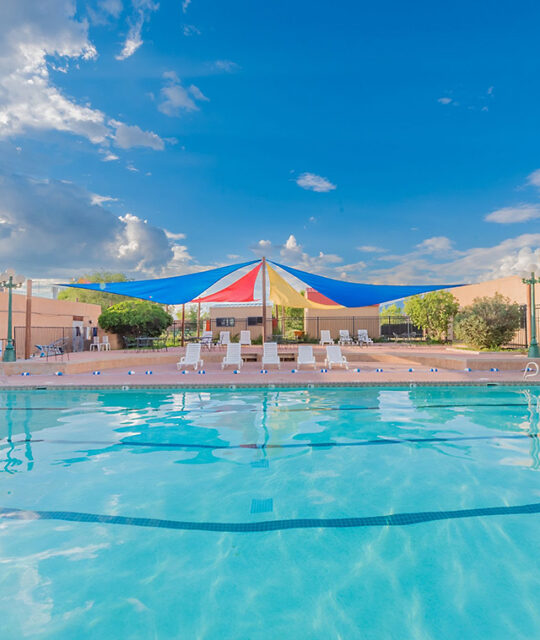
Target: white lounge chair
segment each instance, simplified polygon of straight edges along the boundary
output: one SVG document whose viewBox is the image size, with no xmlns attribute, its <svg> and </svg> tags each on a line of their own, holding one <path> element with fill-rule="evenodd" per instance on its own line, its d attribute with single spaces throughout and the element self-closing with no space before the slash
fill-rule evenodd
<svg viewBox="0 0 540 640">
<path fill-rule="evenodd" d="M 243 362 L 241 355 L 241 343 L 228 343 L 227 346 L 227 352 L 222 362 L 221 367 L 223 369 L 227 366 L 235 366 L 241 369 Z"/>
<path fill-rule="evenodd" d="M 230 332 L 228 331 L 221 331 L 218 343 L 221 346 L 230 344 Z"/>
<path fill-rule="evenodd" d="M 336 345 L 326 347 L 327 355 L 325 362 L 325 366 L 332 370 L 332 366 L 335 365 L 342 366 L 348 369 L 348 363 L 346 357 L 342 355 L 341 351 L 341 347 L 337 345 Z"/>
<path fill-rule="evenodd" d="M 198 368 L 203 366 L 203 361 L 200 357 L 201 346 L 200 343 L 188 343 L 187 345 L 185 354 L 180 360 L 177 364 L 177 369 L 180 370 L 184 369 L 188 366 L 193 366 L 194 370 L 197 370 Z"/>
<path fill-rule="evenodd" d="M 363 344 L 367 345 L 369 344 L 373 344 L 373 340 L 369 337 L 368 332 L 366 329 L 358 329 L 357 336 L 358 344 L 362 345 Z"/>
<path fill-rule="evenodd" d="M 298 345 L 297 366 L 299 369 L 301 365 L 312 365 L 315 370 L 316 365 L 316 361 L 313 352 L 313 347 L 310 345 Z"/>
<path fill-rule="evenodd" d="M 240 337 L 239 341 L 240 345 L 251 345 L 251 334 L 249 330 L 242 330 L 240 333 Z"/>
<path fill-rule="evenodd" d="M 342 345 L 353 344 L 353 340 L 350 336 L 349 331 L 345 329 L 346 330 L 339 330 L 339 344 Z"/>
<path fill-rule="evenodd" d="M 320 345 L 324 345 L 326 344 L 333 345 L 335 341 L 331 338 L 330 331 L 328 330 L 321 330 L 320 333 Z"/>
<path fill-rule="evenodd" d="M 204 346 L 208 348 L 212 347 L 213 332 L 209 330 L 204 330 L 202 336 L 200 339 L 200 342 L 201 346 Z"/>
<path fill-rule="evenodd" d="M 263 350 L 262 363 L 263 367 L 269 365 L 277 365 L 278 369 L 280 368 L 280 359 L 278 353 L 278 347 L 277 342 L 269 342 L 263 344 Z"/>
</svg>

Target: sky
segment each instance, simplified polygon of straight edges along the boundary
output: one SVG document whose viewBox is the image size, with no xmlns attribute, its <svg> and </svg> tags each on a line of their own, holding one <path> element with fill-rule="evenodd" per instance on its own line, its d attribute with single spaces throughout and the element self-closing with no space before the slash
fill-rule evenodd
<svg viewBox="0 0 540 640">
<path fill-rule="evenodd" d="M 535 1 L 474 3 L 457 0 L 451 3 L 345 0 L 335 3 L 312 0 L 257 2 L 250 0 L 0 0 L 0 269 L 11 267 L 28 277 L 63 280 L 96 270 L 120 271 L 135 279 L 183 274 L 263 256 L 322 275 L 360 282 L 402 284 L 471 282 L 518 273 L 525 264 L 540 264 L 540 38 L 540 5 Z"/>
</svg>

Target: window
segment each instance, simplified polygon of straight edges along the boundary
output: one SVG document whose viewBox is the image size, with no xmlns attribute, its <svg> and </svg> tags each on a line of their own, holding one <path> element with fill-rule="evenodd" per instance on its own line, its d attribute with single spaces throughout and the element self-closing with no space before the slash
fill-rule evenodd
<svg viewBox="0 0 540 640">
<path fill-rule="evenodd" d="M 261 325 L 263 324 L 263 320 L 262 316 L 260 317 L 249 317 L 247 318 L 247 322 L 248 326 Z"/>
<path fill-rule="evenodd" d="M 234 317 L 231 317 L 227 318 L 216 318 L 216 326 L 219 327 L 234 327 L 235 325 L 235 319 Z"/>
</svg>

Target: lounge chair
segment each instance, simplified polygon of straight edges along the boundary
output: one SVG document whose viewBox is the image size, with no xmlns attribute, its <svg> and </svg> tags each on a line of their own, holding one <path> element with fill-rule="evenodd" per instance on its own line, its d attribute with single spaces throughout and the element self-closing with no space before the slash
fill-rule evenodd
<svg viewBox="0 0 540 640">
<path fill-rule="evenodd" d="M 218 345 L 223 346 L 221 345 L 226 345 L 230 344 L 230 332 L 228 331 L 221 331 L 220 334 Z"/>
<path fill-rule="evenodd" d="M 358 329 L 357 336 L 358 344 L 362 345 L 363 344 L 367 345 L 369 344 L 373 344 L 373 340 L 369 337 L 368 332 L 366 329 Z"/>
<path fill-rule="evenodd" d="M 65 347 L 66 339 L 62 338 L 47 345 L 35 345 L 36 349 L 40 352 L 38 357 L 44 357 L 62 355 L 65 353 Z"/>
<path fill-rule="evenodd" d="M 277 342 L 269 342 L 263 344 L 263 350 L 262 363 L 263 367 L 269 365 L 277 365 L 278 369 L 280 368 L 280 359 L 278 353 L 278 347 Z"/>
<path fill-rule="evenodd" d="M 200 357 L 201 345 L 200 343 L 188 343 L 187 345 L 185 354 L 180 360 L 177 364 L 177 369 L 181 370 L 188 366 L 193 366 L 194 370 L 197 370 L 198 368 L 203 366 L 203 361 Z"/>
<path fill-rule="evenodd" d="M 346 330 L 339 330 L 339 339 L 338 343 L 341 345 L 353 344 L 353 340 L 350 336 L 349 331 L 345 329 Z"/>
<path fill-rule="evenodd" d="M 332 366 L 335 365 L 342 366 L 348 369 L 348 363 L 346 357 L 342 355 L 341 351 L 341 347 L 337 345 L 336 345 L 326 347 L 327 355 L 325 362 L 325 366 L 332 370 Z"/>
<path fill-rule="evenodd" d="M 223 369 L 227 366 L 231 365 L 240 368 L 242 367 L 243 361 L 241 357 L 241 343 L 228 343 L 227 346 L 227 352 L 222 362 L 221 367 Z"/>
<path fill-rule="evenodd" d="M 301 365 L 312 365 L 315 370 L 316 365 L 316 361 L 313 352 L 313 347 L 310 345 L 298 345 L 297 366 L 299 369 Z"/>
<path fill-rule="evenodd" d="M 240 333 L 240 337 L 239 341 L 240 345 L 251 345 L 251 334 L 249 330 L 242 330 Z"/>
<path fill-rule="evenodd" d="M 326 344 L 333 345 L 335 341 L 331 338 L 330 331 L 328 330 L 321 330 L 320 333 L 320 345 L 324 345 Z"/>
</svg>

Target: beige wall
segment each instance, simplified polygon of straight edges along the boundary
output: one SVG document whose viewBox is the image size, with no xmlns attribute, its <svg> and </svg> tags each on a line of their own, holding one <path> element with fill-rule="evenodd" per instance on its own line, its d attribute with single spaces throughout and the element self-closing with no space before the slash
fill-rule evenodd
<svg viewBox="0 0 540 640">
<path fill-rule="evenodd" d="M 475 298 L 482 297 L 491 297 L 498 293 L 521 305 L 527 305 L 527 287 L 522 282 L 520 276 L 508 276 L 510 277 L 501 278 L 461 287 L 452 288 L 448 290 L 456 297 L 459 302 L 460 306 L 467 306 L 471 304 Z"/>
<path fill-rule="evenodd" d="M 260 317 L 263 315 L 262 310 L 262 305 L 249 307 L 241 306 L 231 306 L 224 307 L 211 307 L 209 315 L 212 322 L 212 329 L 214 337 L 219 337 L 220 331 L 230 331 L 231 336 L 239 335 L 241 330 L 250 330 L 252 339 L 257 338 L 262 335 L 262 325 L 247 326 L 247 317 Z M 217 318 L 231 318 L 235 318 L 235 327 L 216 327 L 215 322 Z M 269 304 L 267 307 L 267 321 L 266 325 L 267 331 L 267 336 L 272 336 L 272 308 Z"/>
<path fill-rule="evenodd" d="M 320 330 L 330 330 L 333 339 L 339 338 L 339 329 L 347 329 L 351 336 L 357 336 L 357 329 L 367 329 L 369 337 L 374 338 L 380 336 L 379 305 L 371 305 L 373 306 L 332 309 L 305 309 L 304 317 L 305 319 L 305 331 L 310 337 L 320 338 Z"/>
</svg>

